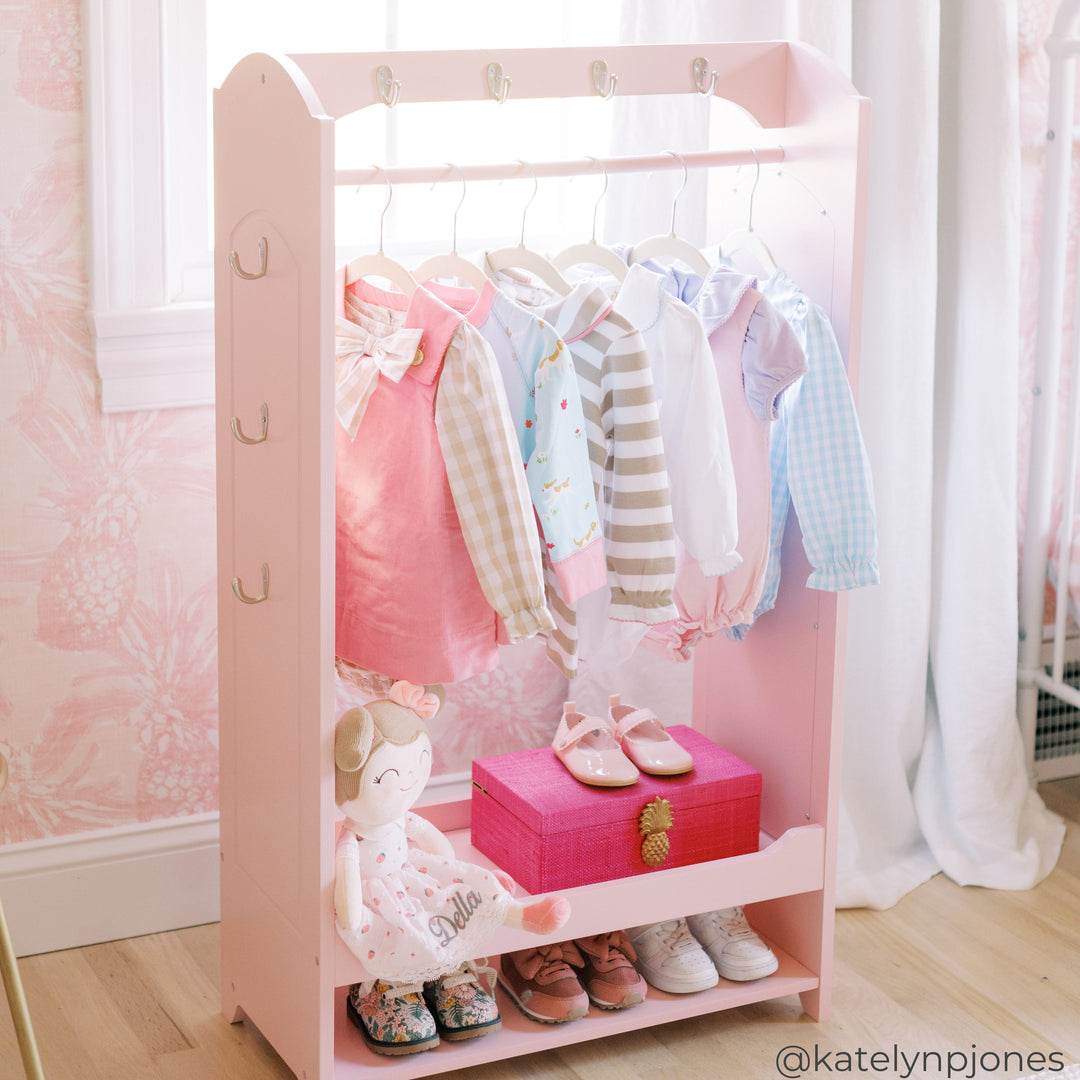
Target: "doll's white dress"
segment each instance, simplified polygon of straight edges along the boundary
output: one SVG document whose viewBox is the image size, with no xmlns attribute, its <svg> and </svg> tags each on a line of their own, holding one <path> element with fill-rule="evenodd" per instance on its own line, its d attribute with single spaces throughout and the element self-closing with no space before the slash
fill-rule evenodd
<svg viewBox="0 0 1080 1080">
<path fill-rule="evenodd" d="M 362 882 L 364 916 L 358 928 L 347 930 L 336 920 L 340 936 L 372 976 L 396 982 L 428 981 L 457 968 L 462 961 L 485 955 L 488 934 L 502 923 L 513 897 L 491 872 L 474 864 L 429 853 L 409 843 L 418 816 L 409 811 L 405 818 L 380 828 L 375 836 L 364 837 L 354 822 L 346 820 L 338 842 L 337 857 L 353 857 L 358 860 Z"/>
</svg>

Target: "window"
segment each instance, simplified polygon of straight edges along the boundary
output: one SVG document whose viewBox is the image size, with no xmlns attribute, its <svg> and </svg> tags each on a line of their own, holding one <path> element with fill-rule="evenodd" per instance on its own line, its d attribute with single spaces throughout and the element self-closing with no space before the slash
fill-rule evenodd
<svg viewBox="0 0 1080 1080">
<path fill-rule="evenodd" d="M 207 403 L 213 396 L 213 328 L 208 245 L 191 232 L 188 223 L 207 219 L 204 36 L 200 4 L 163 0 L 156 5 L 89 0 L 83 8 L 85 106 L 87 111 L 87 188 L 90 237 L 90 320 L 95 339 L 104 410 Z"/>
<path fill-rule="evenodd" d="M 495 0 L 479 0 L 467 8 L 428 0 L 389 0 L 361 5 L 334 0 L 310 6 L 298 20 L 295 5 L 265 0 L 159 0 L 158 5 L 87 0 L 84 6 L 84 63 L 88 127 L 87 170 L 91 248 L 90 313 L 105 411 L 204 404 L 213 402 L 213 321 L 211 256 L 210 93 L 237 59 L 251 52 L 464 48 L 503 48 L 598 43 L 616 39 L 621 0 L 599 0 L 592 4 L 550 0 L 542 19 Z M 603 132 L 612 112 L 600 100 L 561 105 L 512 101 L 505 106 L 475 102 L 471 118 L 446 106 L 370 110 L 338 122 L 339 165 L 358 167 L 409 162 L 503 160 L 607 153 Z M 387 249 L 407 264 L 448 246 L 461 188 L 440 184 L 439 192 L 396 190 L 386 218 Z M 517 241 L 529 192 L 523 184 L 485 185 L 482 195 L 469 191 L 458 218 L 458 247 L 462 253 Z M 555 246 L 557 236 L 588 234 L 599 186 L 583 180 L 542 187 L 527 213 L 527 240 L 536 247 Z M 373 249 L 386 192 L 374 187 L 338 195 L 339 235 L 344 251 Z"/>
</svg>

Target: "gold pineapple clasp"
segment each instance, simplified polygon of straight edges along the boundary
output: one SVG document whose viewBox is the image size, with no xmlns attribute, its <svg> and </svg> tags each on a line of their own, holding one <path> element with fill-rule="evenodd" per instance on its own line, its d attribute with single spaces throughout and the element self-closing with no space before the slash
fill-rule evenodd
<svg viewBox="0 0 1080 1080">
<path fill-rule="evenodd" d="M 639 833 L 644 837 L 641 847 L 641 856 L 644 863 L 649 866 L 658 866 L 667 858 L 670 848 L 670 841 L 666 832 L 674 826 L 674 816 L 670 801 L 657 796 L 644 807 L 639 817 L 638 826 Z"/>
</svg>

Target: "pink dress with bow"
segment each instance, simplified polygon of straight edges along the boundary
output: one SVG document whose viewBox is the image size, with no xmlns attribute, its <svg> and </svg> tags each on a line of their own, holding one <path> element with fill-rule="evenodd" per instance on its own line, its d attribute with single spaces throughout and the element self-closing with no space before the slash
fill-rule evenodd
<svg viewBox="0 0 1080 1080">
<path fill-rule="evenodd" d="M 461 316 L 421 287 L 413 296 L 383 292 L 360 280 L 348 288 L 347 317 L 371 342 L 357 351 L 385 353 L 376 358 L 382 366 L 357 424 L 340 415 L 336 425 L 336 654 L 357 667 L 417 683 L 454 682 L 496 667 L 498 619 L 512 643 L 553 625 L 545 605 L 538 536 L 498 370 L 487 344 Z M 354 371 L 338 370 L 339 392 Z M 410 327 L 420 335 L 387 341 Z"/>
</svg>

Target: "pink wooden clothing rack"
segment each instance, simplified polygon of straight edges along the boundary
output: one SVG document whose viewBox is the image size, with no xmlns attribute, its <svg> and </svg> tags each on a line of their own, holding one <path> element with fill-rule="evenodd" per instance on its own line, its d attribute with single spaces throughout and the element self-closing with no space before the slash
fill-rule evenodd
<svg viewBox="0 0 1080 1080">
<path fill-rule="evenodd" d="M 503 1031 L 393 1060 L 371 1056 L 344 1017 L 343 989 L 366 974 L 337 937 L 333 923 L 334 833 L 334 418 L 333 401 L 335 186 L 384 181 L 381 169 L 335 171 L 335 118 L 385 102 L 471 101 L 510 91 L 513 99 L 603 96 L 615 86 L 616 95 L 712 93 L 741 105 L 762 127 L 759 160 L 775 162 L 811 192 L 836 233 L 831 251 L 814 250 L 812 224 L 795 203 L 755 210 L 755 223 L 791 276 L 828 312 L 856 385 L 868 161 L 869 104 L 824 57 L 802 44 L 775 42 L 521 50 L 501 52 L 498 80 L 488 71 L 496 57 L 481 51 L 249 56 L 238 63 L 215 95 L 216 316 L 221 789 L 222 1009 L 229 1021 L 248 1016 L 302 1080 L 428 1075 L 795 993 L 811 1016 L 824 1019 L 829 1009 L 832 964 L 835 857 L 846 618 L 846 596 L 804 589 L 808 571 L 793 513 L 788 524 L 779 604 L 742 643 L 709 640 L 695 665 L 693 726 L 759 768 L 764 777 L 761 849 L 753 854 L 570 890 L 573 917 L 555 941 L 737 904 L 751 905 L 750 920 L 779 953 L 780 971 L 766 979 L 679 997 L 651 991 L 646 1002 L 625 1012 L 597 1013 L 567 1025 L 536 1025 L 502 999 Z M 682 167 L 660 148 L 654 157 L 531 163 L 538 176 Z M 467 858 L 485 862 L 469 845 L 469 802 L 460 800 L 424 808 Z M 690 169 L 753 162 L 751 150 L 736 146 L 683 155 Z M 460 179 L 440 163 L 429 168 L 388 170 L 394 183 Z M 492 954 L 541 943 L 544 939 L 504 928 L 491 941 Z M 523 165 L 462 166 L 467 179 L 526 176 Z"/>
</svg>

